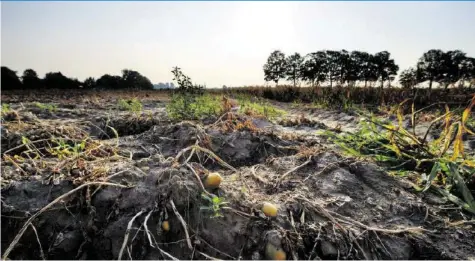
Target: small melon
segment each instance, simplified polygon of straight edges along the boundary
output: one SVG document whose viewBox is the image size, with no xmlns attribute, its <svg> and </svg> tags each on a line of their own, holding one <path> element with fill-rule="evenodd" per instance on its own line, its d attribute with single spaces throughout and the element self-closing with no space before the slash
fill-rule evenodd
<svg viewBox="0 0 475 261">
<path fill-rule="evenodd" d="M 262 207 L 262 210 L 264 214 L 268 217 L 273 217 L 277 216 L 278 210 L 277 206 L 271 203 L 267 202 L 265 202 Z"/>
<path fill-rule="evenodd" d="M 279 247 L 274 246 L 272 243 L 268 242 L 266 245 L 265 253 L 268 260 L 286 260 L 286 253 Z"/>
<path fill-rule="evenodd" d="M 164 231 L 168 231 L 170 230 L 170 226 L 168 221 L 166 220 L 162 222 L 162 228 Z"/>
<path fill-rule="evenodd" d="M 218 188 L 222 180 L 222 178 L 220 174 L 216 172 L 210 172 L 207 176 L 204 183 L 204 186 L 207 188 L 213 189 Z"/>
</svg>

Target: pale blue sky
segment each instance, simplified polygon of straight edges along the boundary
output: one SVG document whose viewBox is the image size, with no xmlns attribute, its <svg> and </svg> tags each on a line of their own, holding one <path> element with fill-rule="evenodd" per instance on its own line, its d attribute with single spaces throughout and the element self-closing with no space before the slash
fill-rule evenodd
<svg viewBox="0 0 475 261">
<path fill-rule="evenodd" d="M 205 84 L 209 87 L 252 85 L 264 84 L 262 67 L 271 51 L 279 49 L 286 53 L 299 52 L 303 54 L 324 49 L 335 49 L 360 50 L 374 53 L 383 50 L 390 51 L 397 64 L 403 69 L 414 64 L 424 51 L 433 48 L 448 49 L 459 49 L 475 57 L 475 2 L 1 2 L 1 64 L 20 72 L 27 68 L 34 68 L 41 76 L 50 71 L 60 71 L 65 75 L 83 80 L 89 76 L 98 77 L 106 73 L 119 75 L 122 68 L 135 69 L 155 82 L 172 81 L 171 68 L 177 64 L 195 83 Z"/>
</svg>

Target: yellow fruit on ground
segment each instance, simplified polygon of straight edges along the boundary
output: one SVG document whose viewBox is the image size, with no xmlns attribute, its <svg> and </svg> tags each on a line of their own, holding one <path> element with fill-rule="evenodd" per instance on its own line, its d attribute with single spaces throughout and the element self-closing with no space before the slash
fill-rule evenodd
<svg viewBox="0 0 475 261">
<path fill-rule="evenodd" d="M 162 228 L 164 231 L 168 231 L 170 230 L 170 226 L 168 221 L 163 221 L 162 224 Z"/>
<path fill-rule="evenodd" d="M 286 253 L 282 250 L 280 249 L 276 251 L 274 256 L 274 260 L 286 260 Z"/>
<path fill-rule="evenodd" d="M 265 215 L 269 217 L 273 217 L 277 216 L 278 209 L 277 206 L 271 203 L 267 202 L 266 201 L 263 205 L 262 210 Z"/>
<path fill-rule="evenodd" d="M 222 180 L 222 178 L 220 174 L 216 172 L 212 172 L 208 174 L 205 180 L 204 185 L 207 188 L 213 189 L 218 188 Z"/>
<path fill-rule="evenodd" d="M 267 259 L 272 260 L 286 260 L 286 253 L 279 247 L 274 246 L 272 243 L 267 243 L 265 251 L 266 257 Z"/>
</svg>

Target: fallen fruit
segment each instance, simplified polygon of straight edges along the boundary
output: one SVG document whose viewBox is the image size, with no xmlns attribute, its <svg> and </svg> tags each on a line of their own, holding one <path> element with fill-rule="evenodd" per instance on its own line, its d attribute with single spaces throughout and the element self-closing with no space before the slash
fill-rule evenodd
<svg viewBox="0 0 475 261">
<path fill-rule="evenodd" d="M 208 174 L 205 180 L 204 185 L 207 188 L 213 189 L 218 188 L 222 180 L 222 178 L 220 174 L 216 172 L 212 172 Z"/>
<path fill-rule="evenodd" d="M 263 205 L 262 210 L 265 215 L 269 217 L 273 217 L 277 216 L 278 209 L 277 206 L 271 203 L 267 202 L 266 201 Z"/>
<path fill-rule="evenodd" d="M 168 221 L 163 221 L 162 224 L 162 228 L 164 231 L 168 231 L 170 230 L 170 226 Z"/>
<path fill-rule="evenodd" d="M 266 257 L 267 259 L 274 260 L 286 260 L 286 253 L 279 247 L 274 246 L 271 242 L 267 243 L 265 251 Z"/>
</svg>

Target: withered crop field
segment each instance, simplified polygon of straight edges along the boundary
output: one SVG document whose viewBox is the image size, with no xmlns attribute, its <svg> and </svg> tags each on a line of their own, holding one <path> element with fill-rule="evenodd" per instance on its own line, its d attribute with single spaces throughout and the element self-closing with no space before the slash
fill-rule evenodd
<svg viewBox="0 0 475 261">
<path fill-rule="evenodd" d="M 435 105 L 430 108 L 414 108 L 409 100 L 370 110 L 363 105 L 336 109 L 309 103 L 285 103 L 239 93 L 206 93 L 193 100 L 191 116 L 180 110 L 176 98 L 163 91 L 108 91 L 4 92 L 2 98 L 1 151 L 1 245 L 2 259 L 245 259 L 291 259 L 295 260 L 346 259 L 475 259 L 475 203 L 473 196 L 475 189 L 474 167 L 475 127 L 472 110 L 475 99 L 468 95 L 458 106 Z M 231 100 L 236 101 L 240 107 L 233 111 Z"/>
</svg>

